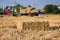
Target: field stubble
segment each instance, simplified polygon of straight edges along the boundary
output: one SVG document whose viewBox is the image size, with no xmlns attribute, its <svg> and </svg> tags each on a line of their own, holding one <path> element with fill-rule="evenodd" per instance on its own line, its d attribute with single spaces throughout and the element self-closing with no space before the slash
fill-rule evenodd
<svg viewBox="0 0 60 40">
<path fill-rule="evenodd" d="M 55 19 L 57 23 L 59 21 L 60 22 L 59 20 L 60 20 L 59 18 L 60 18 L 58 15 L 57 17 L 54 18 L 52 15 L 51 17 L 47 16 L 48 18 L 45 17 L 42 17 L 42 18 L 39 17 L 36 18 L 36 17 L 35 18 L 33 17 L 31 18 L 31 17 L 10 17 L 8 18 L 8 17 L 3 17 L 3 18 L 0 18 L 0 40 L 60 40 L 60 30 L 49 30 L 49 31 L 44 31 L 44 30 L 41 30 L 39 31 L 39 30 L 28 30 L 27 28 L 26 30 L 23 30 L 20 32 L 17 31 L 17 28 L 15 27 L 18 23 L 23 21 L 27 22 L 27 21 L 30 22 L 30 21 L 37 21 L 40 20 L 40 21 L 44 21 L 45 20 L 45 21 L 48 21 L 49 20 L 49 22 L 53 22 L 53 19 Z M 55 18 L 57 18 L 56 20 Z M 30 18 L 28 19 L 28 18 Z M 33 20 L 33 19 L 35 19 Z M 41 20 L 41 19 L 43 19 Z M 52 20 L 50 21 L 50 20 Z M 46 16 L 46 15 L 45 15 Z M 51 18 L 52 17 L 52 18 Z M 58 18 L 57 17 L 58 17 Z M 40 18 L 40 19 L 39 19 Z M 49 19 L 48 18 L 49 18 Z M 37 20 L 36 20 L 37 19 Z M 58 19 L 58 20 L 57 20 Z M 55 21 L 54 21 L 55 22 Z M 55 24 L 54 25 L 55 25 Z"/>
</svg>

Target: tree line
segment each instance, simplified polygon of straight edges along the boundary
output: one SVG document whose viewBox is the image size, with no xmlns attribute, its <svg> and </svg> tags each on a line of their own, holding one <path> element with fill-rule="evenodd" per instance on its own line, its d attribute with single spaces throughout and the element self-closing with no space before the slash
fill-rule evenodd
<svg viewBox="0 0 60 40">
<path fill-rule="evenodd" d="M 60 14 L 60 10 L 57 5 L 54 5 L 50 4 L 48 5 L 47 5 L 44 7 L 45 13 L 56 14 Z"/>
<path fill-rule="evenodd" d="M 46 11 L 43 11 L 47 14 L 50 14 L 48 13 L 53 14 L 60 14 L 60 8 L 59 10 L 58 6 L 50 4 L 48 5 L 47 5 L 42 9 Z M 16 6 L 9 6 L 10 8 L 11 10 L 13 7 L 13 11 L 15 8 L 19 14 L 20 10 L 20 6 L 21 7 L 25 8 L 21 5 L 19 4 L 14 5 Z M 3 9 L 4 8 L 0 8 L 0 16 L 2 14 L 6 14 L 6 12 L 5 12 L 7 7 L 9 7 L 7 6 Z M 13 12 L 14 14 L 14 11 Z"/>
<path fill-rule="evenodd" d="M 13 13 L 14 13 L 14 9 L 18 10 L 17 11 L 18 14 L 20 11 L 20 7 L 24 7 L 22 5 L 18 4 L 14 5 L 16 6 L 7 6 L 3 9 L 4 8 L 0 8 L 0 15 L 4 14 L 5 16 L 6 13 L 6 9 L 9 7 L 12 11 L 13 9 Z"/>
</svg>

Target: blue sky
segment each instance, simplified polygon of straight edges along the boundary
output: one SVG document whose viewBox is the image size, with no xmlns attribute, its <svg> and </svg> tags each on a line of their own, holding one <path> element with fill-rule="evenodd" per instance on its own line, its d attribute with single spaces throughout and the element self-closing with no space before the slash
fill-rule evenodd
<svg viewBox="0 0 60 40">
<path fill-rule="evenodd" d="M 60 5 L 60 0 L 16 0 L 17 3 L 22 5 L 26 7 L 29 5 L 31 5 L 31 6 L 39 9 L 43 9 L 45 5 L 49 4 Z M 15 4 L 14 0 L 0 0 L 0 7 L 2 7 L 2 3 L 4 2 L 4 7 L 7 5 L 12 6 L 10 5 L 15 5 L 14 2 Z"/>
</svg>

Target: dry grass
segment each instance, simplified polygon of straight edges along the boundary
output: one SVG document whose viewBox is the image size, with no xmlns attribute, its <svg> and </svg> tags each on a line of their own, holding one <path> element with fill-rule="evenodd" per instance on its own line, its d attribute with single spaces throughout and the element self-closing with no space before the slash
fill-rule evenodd
<svg viewBox="0 0 60 40">
<path fill-rule="evenodd" d="M 17 29 L 11 28 L 3 28 L 5 29 L 2 28 L 1 32 L 0 30 L 0 40 L 60 40 L 60 31 L 57 30 L 53 31 L 46 31 L 40 30 L 42 31 L 36 30 L 24 30 L 20 32 L 17 31 Z"/>
<path fill-rule="evenodd" d="M 34 17 L 30 17 L 30 16 L 27 17 L 27 16 L 13 17 L 11 16 L 9 17 L 7 16 L 7 17 L 2 17 L 2 18 L 0 18 L 0 40 L 60 40 L 60 30 L 49 30 L 49 31 L 40 30 L 40 31 L 39 30 L 29 30 L 30 29 L 22 30 L 22 27 L 21 27 L 23 22 L 38 22 L 39 21 L 39 22 L 48 21 L 49 22 L 50 27 L 54 26 L 55 28 L 56 26 L 59 27 L 60 26 L 60 15 L 55 15 L 53 16 L 53 15 L 45 15 L 43 17 L 39 17 L 37 16 L 38 17 L 34 16 Z M 22 31 L 19 32 L 18 30 L 22 30 Z M 19 29 L 17 30 L 17 29 Z M 18 27 L 18 28 L 17 27 Z"/>
</svg>

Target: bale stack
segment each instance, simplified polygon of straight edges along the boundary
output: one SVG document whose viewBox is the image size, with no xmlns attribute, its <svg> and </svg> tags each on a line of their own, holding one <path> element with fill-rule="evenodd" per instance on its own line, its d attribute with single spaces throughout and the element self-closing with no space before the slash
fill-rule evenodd
<svg viewBox="0 0 60 40">
<path fill-rule="evenodd" d="M 48 30 L 49 26 L 49 23 L 44 21 L 42 22 L 38 21 L 40 22 L 23 22 L 23 28 L 24 30 L 28 29 L 35 30 Z"/>
</svg>

